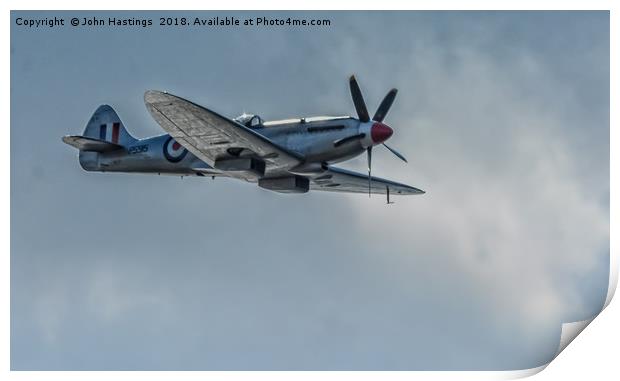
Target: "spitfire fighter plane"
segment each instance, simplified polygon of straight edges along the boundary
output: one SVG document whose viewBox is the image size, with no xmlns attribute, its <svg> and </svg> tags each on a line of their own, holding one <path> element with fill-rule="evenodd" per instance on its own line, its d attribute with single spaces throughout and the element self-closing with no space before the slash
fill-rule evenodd
<svg viewBox="0 0 620 381">
<path fill-rule="evenodd" d="M 403 184 L 371 176 L 372 147 L 381 144 L 406 163 L 402 155 L 384 143 L 394 132 L 383 121 L 397 94 L 397 89 L 390 89 L 371 120 L 356 78 L 351 75 L 349 85 L 358 118 L 349 116 L 331 117 L 313 117 L 271 121 L 264 121 L 257 115 L 244 115 L 231 119 L 185 99 L 165 92 L 150 90 L 144 94 L 144 102 L 151 115 L 168 134 L 137 140 L 128 133 L 116 112 L 109 105 L 102 105 L 94 113 L 81 136 L 72 135 L 62 137 L 63 142 L 79 149 L 79 163 L 85 171 L 164 174 L 186 176 L 230 177 L 256 183 L 264 189 L 284 193 L 304 193 L 312 190 L 376 194 L 385 194 L 390 204 L 390 194 L 406 195 L 423 194 L 422 190 Z M 361 174 L 331 165 L 354 157 L 367 152 L 368 174 Z"/>
</svg>

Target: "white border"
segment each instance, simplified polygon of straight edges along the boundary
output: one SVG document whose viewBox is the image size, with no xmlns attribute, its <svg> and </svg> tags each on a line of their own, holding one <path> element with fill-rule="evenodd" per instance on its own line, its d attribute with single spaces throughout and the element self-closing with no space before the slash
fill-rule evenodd
<svg viewBox="0 0 620 381">
<path fill-rule="evenodd" d="M 262 0 L 258 9 L 255 2 L 238 0 L 229 0 L 206 4 L 200 1 L 192 0 L 163 1 L 155 0 L 148 3 L 152 9 L 167 10 L 212 9 L 216 10 L 267 9 L 290 9 L 294 10 L 311 9 L 380 9 L 459 10 L 463 9 L 478 10 L 490 9 L 505 10 L 586 9 L 595 10 L 611 10 L 611 34 L 610 38 L 611 70 L 611 106 L 617 104 L 618 82 L 614 69 L 618 67 L 617 51 L 618 27 L 617 2 L 609 0 L 579 1 L 534 1 L 530 0 L 514 1 L 470 1 L 466 4 L 462 1 L 411 1 L 407 3 L 392 0 L 372 1 L 365 0 L 351 1 L 318 0 L 293 2 L 278 0 Z M 539 372 L 547 366 L 527 370 L 499 372 L 10 372 L 10 312 L 7 307 L 2 317 L 2 344 L 0 352 L 4 375 L 14 379 L 56 379 L 60 380 L 105 379 L 116 377 L 139 379 L 202 379 L 206 376 L 227 379 L 262 379 L 266 380 L 283 379 L 314 379 L 318 377 L 325 379 L 349 378 L 364 379 L 409 379 L 413 378 L 432 379 L 499 379 L 525 377 Z M 616 379 L 620 373 L 613 356 L 619 334 L 616 322 L 620 320 L 619 309 L 614 305 L 603 312 L 603 316 L 595 320 L 587 330 L 590 337 L 577 339 L 580 346 L 573 351 L 570 347 L 555 360 L 549 370 L 537 376 L 549 379 L 562 379 L 571 378 L 580 372 L 584 375 L 593 372 L 608 379 Z M 83 9 L 122 10 L 143 9 L 139 1 L 117 0 L 83 2 L 62 0 L 53 2 L 37 1 L 20 2 L 12 0 L 3 2 L 7 24 L 2 30 L 1 48 L 3 52 L 10 52 L 10 10 L 55 9 Z M 10 253 L 10 175 L 10 130 L 5 127 L 5 148 L 2 152 L 3 208 L 6 212 L 3 221 L 2 238 L 4 254 Z M 618 144 L 617 111 L 613 106 L 610 111 L 611 137 L 610 153 L 611 157 L 611 195 L 618 195 Z M 605 306 L 609 304 L 617 287 L 618 269 L 618 237 L 611 233 L 610 284 Z M 9 306 L 10 290 L 10 255 L 3 255 L 1 296 L 2 306 Z M 569 343 L 590 321 L 566 325 L 562 337 L 563 344 Z M 10 86 L 4 86 L 1 105 L 5 126 L 10 126 Z M 618 205 L 613 196 L 610 201 L 610 228 L 613 233 L 618 225 Z M 10 83 L 10 58 L 8 54 L 2 64 L 6 84 Z"/>
</svg>

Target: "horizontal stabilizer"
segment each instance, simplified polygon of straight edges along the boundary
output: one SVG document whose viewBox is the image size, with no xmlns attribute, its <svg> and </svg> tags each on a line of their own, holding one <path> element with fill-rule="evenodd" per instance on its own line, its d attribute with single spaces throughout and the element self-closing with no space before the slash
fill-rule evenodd
<svg viewBox="0 0 620 381">
<path fill-rule="evenodd" d="M 89 137 L 81 136 L 64 136 L 62 139 L 64 143 L 72 146 L 82 151 L 98 152 L 101 153 L 109 152 L 125 148 L 121 145 L 98 139 Z"/>
</svg>

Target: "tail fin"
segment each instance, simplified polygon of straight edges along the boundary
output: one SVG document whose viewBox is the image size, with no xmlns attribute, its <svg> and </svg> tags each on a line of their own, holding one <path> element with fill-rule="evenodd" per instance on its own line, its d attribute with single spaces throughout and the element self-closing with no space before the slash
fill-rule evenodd
<svg viewBox="0 0 620 381">
<path fill-rule="evenodd" d="M 126 145 L 132 143 L 136 140 L 125 128 L 117 113 L 116 113 L 110 105 L 101 105 L 94 113 L 90 119 L 83 133 L 83 136 L 95 139 L 97 139 L 121 145 Z"/>
<path fill-rule="evenodd" d="M 83 169 L 89 171 L 99 171 L 103 170 L 99 165 L 100 154 L 119 150 L 137 140 L 128 133 L 116 112 L 108 105 L 101 105 L 94 113 L 87 124 L 82 136 L 66 136 L 62 138 L 63 142 L 79 149 L 79 162 Z"/>
</svg>

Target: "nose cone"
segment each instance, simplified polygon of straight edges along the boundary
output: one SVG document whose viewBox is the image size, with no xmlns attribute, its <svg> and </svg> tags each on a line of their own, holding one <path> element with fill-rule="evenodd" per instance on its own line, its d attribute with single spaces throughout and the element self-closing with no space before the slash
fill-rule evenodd
<svg viewBox="0 0 620 381">
<path fill-rule="evenodd" d="M 371 128 L 371 136 L 373 143 L 378 144 L 383 142 L 390 138 L 393 134 L 393 130 L 388 126 L 384 124 L 379 122 L 375 122 Z"/>
</svg>

